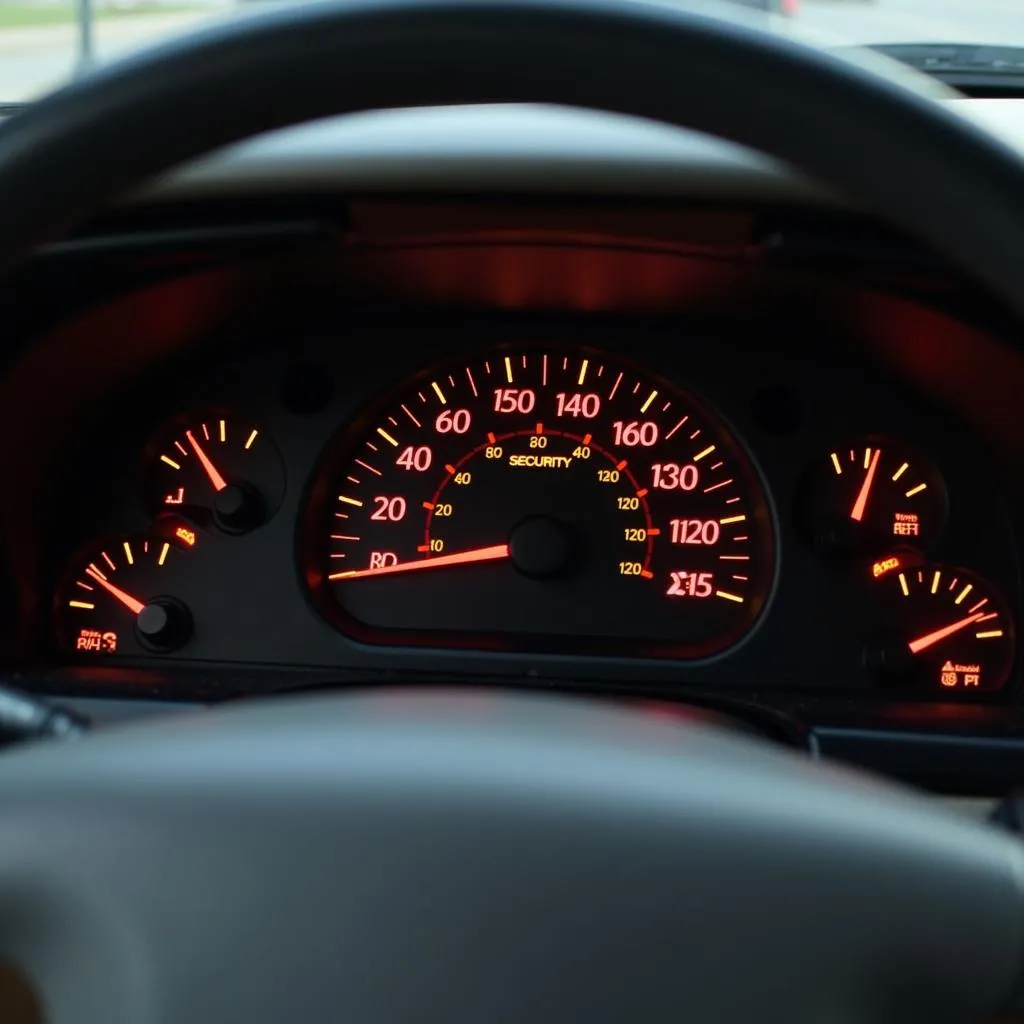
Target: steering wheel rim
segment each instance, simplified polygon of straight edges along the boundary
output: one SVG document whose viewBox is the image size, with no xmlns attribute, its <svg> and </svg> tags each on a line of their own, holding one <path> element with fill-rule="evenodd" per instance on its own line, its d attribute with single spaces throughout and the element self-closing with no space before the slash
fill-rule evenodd
<svg viewBox="0 0 1024 1024">
<path fill-rule="evenodd" d="M 202 727 L 169 721 L 7 756 L 0 770 L 0 948 L 38 980 L 53 1024 L 188 1019 L 189 1024 L 290 1019 L 557 1021 L 692 1018 L 730 1022 L 783 1010 L 791 1022 L 870 1018 L 896 1022 L 927 1009 L 932 1021 L 963 1020 L 1021 1003 L 1024 856 L 1015 841 L 896 795 L 705 730 L 646 722 L 634 712 L 494 694 L 471 704 L 441 697 L 412 708 L 407 697 L 326 698 L 212 712 Z M 197 34 L 98 72 L 29 108 L 0 128 L 0 193 L 11 198 L 0 219 L 0 268 L 155 173 L 254 133 L 337 113 L 396 106 L 535 101 L 598 108 L 708 131 L 784 159 L 936 247 L 993 293 L 1024 314 L 1024 207 L 1018 201 L 1024 163 L 1011 149 L 912 92 L 840 60 L 725 22 L 662 6 L 595 0 L 356 0 L 299 7 Z M 218 948 L 216 965 L 202 962 L 188 936 L 199 927 Z M 735 978 L 737 934 L 743 937 L 742 978 Z M 485 928 L 491 910 L 504 915 L 505 928 Z M 828 136 L 806 125 L 840 123 Z"/>
<path fill-rule="evenodd" d="M 1024 203 L 1024 157 L 942 105 L 855 63 L 731 21 L 634 0 L 355 0 L 304 5 L 201 31 L 100 70 L 36 103 L 0 127 L 0 194 L 19 196 L 0 219 L 0 268 L 156 174 L 217 148 L 258 133 L 332 115 L 384 108 L 508 102 L 554 103 L 617 112 L 708 132 L 778 157 L 931 245 L 1019 312 L 1024 312 Z M 808 131 L 807 125 L 828 125 L 829 131 Z"/>
</svg>

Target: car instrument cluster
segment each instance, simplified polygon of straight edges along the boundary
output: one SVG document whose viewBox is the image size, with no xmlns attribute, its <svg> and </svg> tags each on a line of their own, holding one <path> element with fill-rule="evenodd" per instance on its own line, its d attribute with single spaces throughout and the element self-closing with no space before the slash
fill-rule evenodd
<svg viewBox="0 0 1024 1024">
<path fill-rule="evenodd" d="M 416 653 L 435 671 L 501 670 L 538 675 L 573 658 L 580 673 L 614 672 L 622 663 L 695 685 L 820 688 L 979 700 L 1009 692 L 1014 673 L 1017 588 L 1013 534 L 994 485 L 976 486 L 984 468 L 939 417 L 844 389 L 827 401 L 799 379 L 774 404 L 757 367 L 734 374 L 728 357 L 690 367 L 665 352 L 530 341 L 458 346 L 436 358 L 371 358 L 354 367 L 335 353 L 324 354 L 312 377 L 334 382 L 313 402 L 281 398 L 286 356 L 264 354 L 197 391 L 147 430 L 110 474 L 129 481 L 130 493 L 97 516 L 97 536 L 83 536 L 54 569 L 50 643 L 77 663 L 222 662 L 387 668 Z M 776 406 L 795 397 L 813 411 L 780 426 Z"/>
</svg>

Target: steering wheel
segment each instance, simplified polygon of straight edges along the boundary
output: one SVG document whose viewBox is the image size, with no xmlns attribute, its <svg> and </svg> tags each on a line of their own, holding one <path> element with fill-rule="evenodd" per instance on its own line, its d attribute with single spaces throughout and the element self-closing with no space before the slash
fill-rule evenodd
<svg viewBox="0 0 1024 1024">
<path fill-rule="evenodd" d="M 945 813 L 913 796 L 689 721 L 668 723 L 633 711 L 537 696 L 383 693 L 242 705 L 13 752 L 0 761 L 0 951 L 35 980 L 52 1024 L 246 1021 L 473 1022 L 830 1021 L 960 1021 L 1024 1007 L 1024 849 L 1012 838 Z M 39 243 L 155 173 L 247 135 L 323 116 L 385 107 L 516 101 L 551 102 L 616 111 L 707 131 L 780 157 L 932 245 L 1019 313 L 1024 313 L 1024 164 L 1017 154 L 916 93 L 841 60 L 730 23 L 651 4 L 569 0 L 357 0 L 304 6 L 199 34 L 101 71 L 34 105 L 0 128 L 0 266 L 10 266 Z"/>
</svg>

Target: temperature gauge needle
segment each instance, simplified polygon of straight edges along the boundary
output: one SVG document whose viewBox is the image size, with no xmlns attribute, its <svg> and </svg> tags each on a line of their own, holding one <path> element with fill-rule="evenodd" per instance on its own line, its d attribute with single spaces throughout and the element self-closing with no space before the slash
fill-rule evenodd
<svg viewBox="0 0 1024 1024">
<path fill-rule="evenodd" d="M 191 430 L 185 432 L 187 439 L 195 453 L 215 490 L 219 492 L 227 488 L 227 483 L 216 468 L 213 463 L 196 440 Z"/>
<path fill-rule="evenodd" d="M 116 599 L 135 614 L 138 615 L 145 607 L 144 603 L 138 600 L 111 583 L 99 573 L 90 566 L 85 573 Z"/>
<path fill-rule="evenodd" d="M 974 623 L 983 617 L 983 613 L 979 612 L 957 621 L 947 626 L 934 631 L 910 642 L 908 646 L 911 653 L 916 654 L 922 651 Z"/>
<path fill-rule="evenodd" d="M 853 520 L 860 522 L 863 518 L 880 459 L 881 449 L 876 447 L 872 456 L 867 472 L 852 509 L 850 515 Z"/>
<path fill-rule="evenodd" d="M 350 579 L 408 572 L 419 570 L 433 569 L 462 564 L 497 560 L 509 557 L 510 549 L 509 544 L 500 544 L 446 555 L 442 555 L 360 570 L 347 571 L 329 575 L 328 580 Z"/>
</svg>

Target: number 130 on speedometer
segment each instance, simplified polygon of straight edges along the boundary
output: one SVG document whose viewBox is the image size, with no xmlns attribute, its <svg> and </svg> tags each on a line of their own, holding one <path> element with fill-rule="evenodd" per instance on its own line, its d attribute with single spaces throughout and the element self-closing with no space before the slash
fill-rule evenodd
<svg viewBox="0 0 1024 1024">
<path fill-rule="evenodd" d="M 332 448 L 314 486 L 305 544 L 307 578 L 319 607 L 338 627 L 367 642 L 549 651 L 565 649 L 694 659 L 711 656 L 733 646 L 753 628 L 768 601 L 775 573 L 772 518 L 759 475 L 731 430 L 698 399 L 676 386 L 595 350 L 498 349 L 422 373 L 401 386 Z"/>
</svg>

